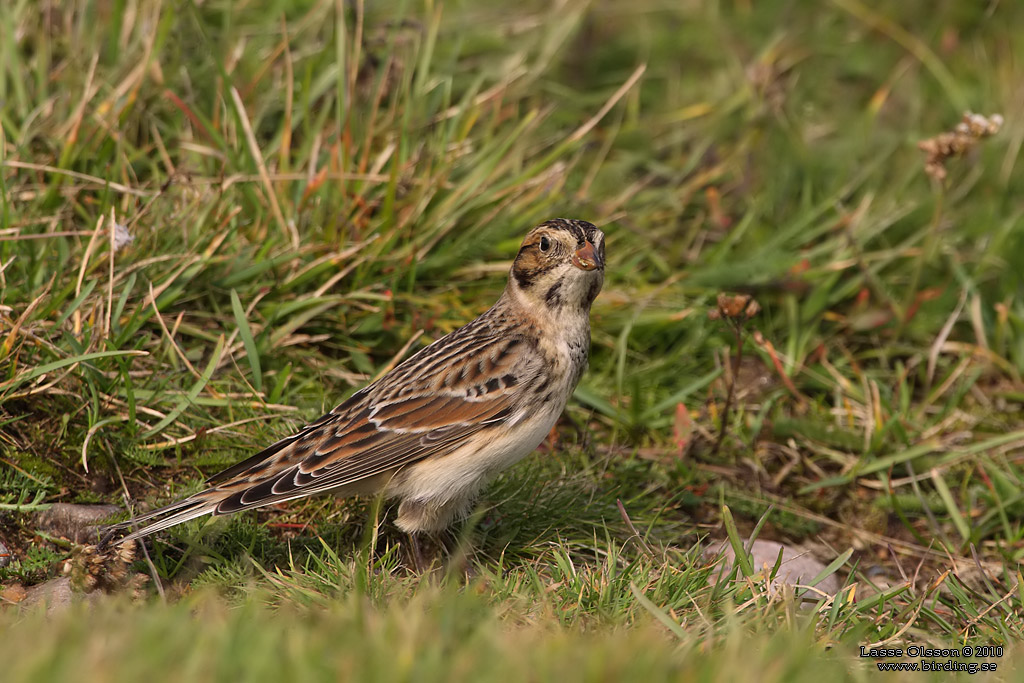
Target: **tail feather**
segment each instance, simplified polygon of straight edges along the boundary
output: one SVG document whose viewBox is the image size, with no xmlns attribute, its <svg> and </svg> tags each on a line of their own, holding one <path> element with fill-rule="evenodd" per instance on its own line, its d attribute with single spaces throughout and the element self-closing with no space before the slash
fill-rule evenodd
<svg viewBox="0 0 1024 683">
<path fill-rule="evenodd" d="M 103 547 L 110 543 L 119 532 L 128 529 L 135 529 L 130 533 L 117 540 L 117 544 L 133 541 L 192 519 L 216 512 L 217 501 L 193 496 L 105 528 L 99 546 Z M 139 524 L 145 524 L 141 528 L 137 528 Z"/>
</svg>

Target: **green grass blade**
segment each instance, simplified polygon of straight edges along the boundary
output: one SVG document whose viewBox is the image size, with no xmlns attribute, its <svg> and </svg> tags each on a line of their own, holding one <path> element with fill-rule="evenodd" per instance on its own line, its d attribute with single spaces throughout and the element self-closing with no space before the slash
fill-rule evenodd
<svg viewBox="0 0 1024 683">
<path fill-rule="evenodd" d="M 93 352 L 66 358 L 32 368 L 0 384 L 0 400 L 22 385 L 48 373 L 82 363 L 87 363 L 91 361 L 107 358 L 133 356 L 147 356 L 149 352 L 138 350 L 127 350 L 125 351 L 109 351 Z"/>
<path fill-rule="evenodd" d="M 253 374 L 253 385 L 257 392 L 262 392 L 263 380 L 258 349 L 247 320 L 240 300 L 236 290 L 231 289 L 231 303 L 239 334 L 243 342 L 249 364 Z"/>
<path fill-rule="evenodd" d="M 162 419 L 155 425 L 141 435 L 140 439 L 145 440 L 159 433 L 178 418 L 192 403 L 208 383 L 218 365 L 224 350 L 225 338 L 221 335 L 218 340 L 207 365 L 203 372 L 184 396 L 180 397 L 175 407 Z"/>
</svg>

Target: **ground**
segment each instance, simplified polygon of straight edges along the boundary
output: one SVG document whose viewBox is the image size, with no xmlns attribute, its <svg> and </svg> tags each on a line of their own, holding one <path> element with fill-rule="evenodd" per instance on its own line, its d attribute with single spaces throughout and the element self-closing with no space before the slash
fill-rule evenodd
<svg viewBox="0 0 1024 683">
<path fill-rule="evenodd" d="M 126 680 L 210 670 L 226 680 L 371 678 L 594 679 L 859 679 L 878 668 L 859 648 L 1004 646 L 1003 655 L 939 659 L 996 663 L 1004 674 L 1021 658 L 1024 534 L 1024 299 L 1020 153 L 1024 138 L 1024 6 L 1014 3 L 713 2 L 388 2 L 144 3 L 7 3 L 0 7 L 0 536 L 1 660 L 14 680 Z M 95 579 L 99 560 L 37 517 L 57 503 L 155 506 L 199 489 L 204 478 L 315 418 L 396 361 L 483 312 L 499 295 L 518 242 L 531 226 L 557 215 L 591 220 L 607 231 L 607 282 L 594 307 L 591 366 L 550 440 L 494 483 L 448 543 L 457 549 L 445 569 L 426 576 L 410 572 L 390 506 L 380 501 L 315 499 L 169 530 Z M 771 586 L 777 563 L 742 554 L 752 535 L 818 560 L 839 593 Z M 67 569 L 76 604 L 61 612 L 19 607 L 37 586 L 52 585 Z M 712 551 L 724 541 L 741 559 L 724 571 Z"/>
</svg>

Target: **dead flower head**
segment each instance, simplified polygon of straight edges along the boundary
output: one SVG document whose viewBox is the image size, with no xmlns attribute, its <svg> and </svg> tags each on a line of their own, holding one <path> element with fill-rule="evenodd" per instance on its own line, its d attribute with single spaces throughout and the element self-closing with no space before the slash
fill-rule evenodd
<svg viewBox="0 0 1024 683">
<path fill-rule="evenodd" d="M 94 545 L 77 546 L 64 566 L 64 573 L 70 576 L 72 585 L 78 592 L 89 593 L 99 590 L 104 592 L 113 593 L 127 590 L 134 598 L 142 597 L 148 577 L 143 574 L 132 573 L 130 566 L 135 559 L 135 542 L 110 549 L 101 549 Z"/>
<path fill-rule="evenodd" d="M 717 296 L 717 308 L 708 312 L 709 319 L 713 320 L 728 319 L 739 322 L 745 321 L 755 316 L 760 310 L 760 304 L 750 295 L 730 295 L 723 292 Z"/>
<path fill-rule="evenodd" d="M 998 132 L 1004 120 L 1001 114 L 994 114 L 988 117 L 966 111 L 961 121 L 952 132 L 943 132 L 936 136 L 919 142 L 918 147 L 926 153 L 925 172 L 937 181 L 943 181 L 947 175 L 945 163 L 949 158 L 962 156 L 975 147 L 979 141 Z"/>
</svg>

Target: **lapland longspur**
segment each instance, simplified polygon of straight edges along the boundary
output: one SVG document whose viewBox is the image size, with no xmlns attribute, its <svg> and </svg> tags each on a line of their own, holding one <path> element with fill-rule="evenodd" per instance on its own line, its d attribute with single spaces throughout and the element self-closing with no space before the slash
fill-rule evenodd
<svg viewBox="0 0 1024 683">
<path fill-rule="evenodd" d="M 221 515 L 326 492 L 338 495 L 379 494 L 400 500 L 396 526 L 409 533 L 442 531 L 468 510 L 478 492 L 492 476 L 523 458 L 539 445 L 555 424 L 587 365 L 590 336 L 589 310 L 603 283 L 605 253 L 603 233 L 593 224 L 579 220 L 554 219 L 537 226 L 526 236 L 513 263 L 506 288 L 494 306 L 467 325 L 433 342 L 305 428 L 207 480 L 204 491 L 107 529 L 106 541 L 128 527 L 136 529 L 118 542 L 130 541 L 206 514 Z"/>
</svg>

